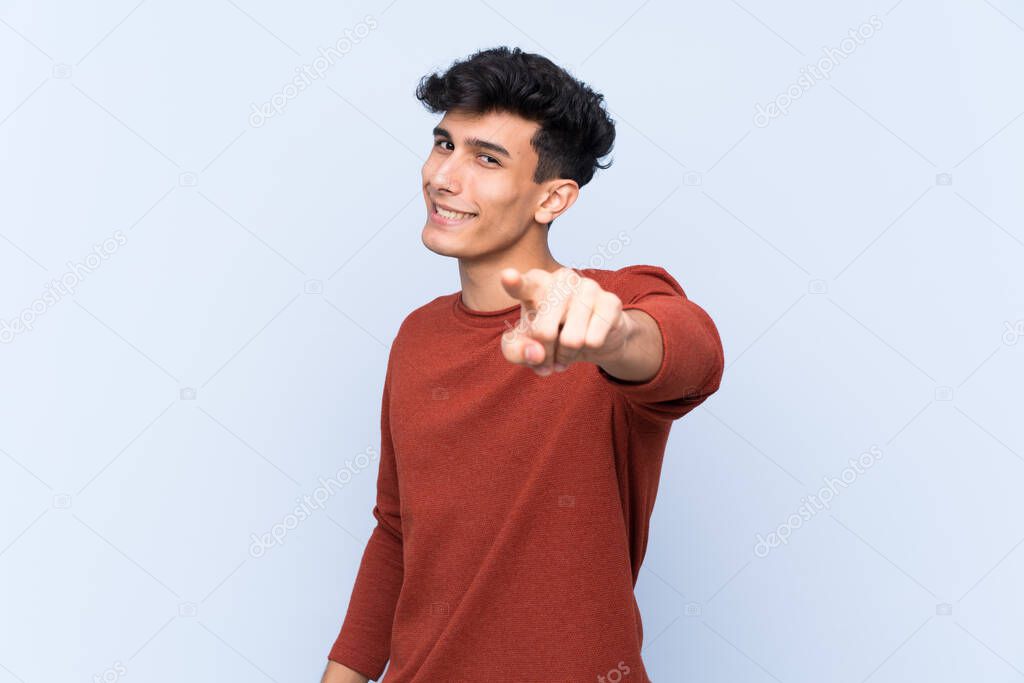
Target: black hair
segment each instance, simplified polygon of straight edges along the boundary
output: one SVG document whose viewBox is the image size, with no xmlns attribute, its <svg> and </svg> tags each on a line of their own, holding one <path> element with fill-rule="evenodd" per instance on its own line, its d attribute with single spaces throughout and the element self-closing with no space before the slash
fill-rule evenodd
<svg viewBox="0 0 1024 683">
<path fill-rule="evenodd" d="M 611 152 L 615 136 L 614 122 L 601 105 L 604 97 L 543 56 L 504 46 L 479 51 L 462 61 L 456 61 L 445 73 L 423 76 L 416 89 L 416 97 L 433 113 L 456 110 L 473 114 L 483 114 L 495 111 L 513 113 L 541 125 L 530 141 L 539 158 L 533 179 L 537 184 L 556 178 L 573 179 L 581 188 L 591 180 L 596 168 L 607 169 L 612 161 L 602 164 L 597 161 Z"/>
</svg>

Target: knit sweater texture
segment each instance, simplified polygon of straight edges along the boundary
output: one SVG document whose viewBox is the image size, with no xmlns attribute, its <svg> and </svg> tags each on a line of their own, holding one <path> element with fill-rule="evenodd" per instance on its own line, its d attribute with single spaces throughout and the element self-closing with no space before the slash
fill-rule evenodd
<svg viewBox="0 0 1024 683">
<path fill-rule="evenodd" d="M 542 377 L 529 368 L 508 362 L 501 352 L 501 335 L 520 319 L 520 306 L 477 312 L 463 304 L 461 292 L 440 296 L 410 313 L 402 323 L 389 352 L 381 406 L 381 443 L 374 517 L 377 523 L 365 547 L 342 626 L 328 657 L 376 681 L 386 671 L 383 683 L 650 682 L 641 655 L 643 628 L 634 590 L 645 552 L 670 426 L 718 389 L 724 366 L 722 343 L 713 320 L 662 267 L 636 264 L 618 269 L 573 269 L 620 297 L 624 310 L 639 309 L 653 317 L 661 333 L 664 357 L 654 377 L 641 383 L 618 380 L 593 363 L 575 362 L 566 371 Z"/>
</svg>

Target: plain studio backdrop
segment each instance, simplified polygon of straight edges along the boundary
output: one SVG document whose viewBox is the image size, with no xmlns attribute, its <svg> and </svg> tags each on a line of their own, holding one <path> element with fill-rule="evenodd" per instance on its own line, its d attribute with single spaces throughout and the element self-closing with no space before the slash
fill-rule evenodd
<svg viewBox="0 0 1024 683">
<path fill-rule="evenodd" d="M 605 95 L 618 132 L 611 169 L 600 172 L 551 233 L 555 258 L 577 267 L 664 266 L 717 322 L 727 354 L 722 389 L 673 428 L 637 595 L 646 628 L 643 655 L 654 681 L 765 682 L 1019 681 L 1023 675 L 1024 399 L 1024 88 L 1024 8 L 1009 0 L 896 1 L 851 3 L 687 2 L 312 2 L 287 5 L 262 0 L 50 2 L 0 4 L 0 613 L 0 682 L 318 680 L 342 619 L 373 517 L 381 392 L 389 345 L 406 313 L 458 288 L 457 262 L 428 252 L 419 241 L 425 218 L 419 175 L 437 120 L 412 97 L 417 79 L 481 48 L 510 44 L 548 56 Z"/>
</svg>

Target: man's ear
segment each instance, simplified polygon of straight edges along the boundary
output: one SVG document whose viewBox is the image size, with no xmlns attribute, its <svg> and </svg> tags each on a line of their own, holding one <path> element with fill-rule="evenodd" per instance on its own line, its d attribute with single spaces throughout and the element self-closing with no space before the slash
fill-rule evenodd
<svg viewBox="0 0 1024 683">
<path fill-rule="evenodd" d="M 551 182 L 547 190 L 547 194 L 535 213 L 535 220 L 542 225 L 550 223 L 563 213 L 575 202 L 578 197 L 580 189 L 575 181 L 567 179 L 559 179 Z"/>
</svg>

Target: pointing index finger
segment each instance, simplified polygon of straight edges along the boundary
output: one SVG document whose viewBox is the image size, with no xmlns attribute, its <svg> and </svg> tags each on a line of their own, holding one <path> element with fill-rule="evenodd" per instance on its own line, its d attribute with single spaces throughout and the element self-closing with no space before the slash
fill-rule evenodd
<svg viewBox="0 0 1024 683">
<path fill-rule="evenodd" d="M 522 302 L 532 304 L 537 284 L 527 273 L 522 273 L 514 268 L 506 268 L 501 271 L 501 281 L 503 286 L 508 294 Z"/>
</svg>

